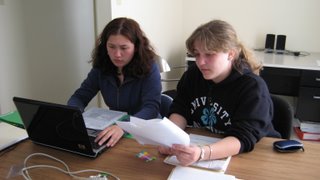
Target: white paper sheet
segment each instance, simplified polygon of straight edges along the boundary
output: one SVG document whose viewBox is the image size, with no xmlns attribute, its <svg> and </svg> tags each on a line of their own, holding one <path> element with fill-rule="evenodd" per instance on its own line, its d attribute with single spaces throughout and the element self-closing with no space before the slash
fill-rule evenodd
<svg viewBox="0 0 320 180">
<path fill-rule="evenodd" d="M 229 157 L 221 159 L 204 161 L 198 161 L 191 165 L 193 167 L 198 167 L 205 168 L 224 173 L 226 170 L 231 159 L 231 156 L 229 156 Z M 190 134 L 190 143 L 194 145 L 200 145 L 202 146 L 207 144 L 211 144 L 221 140 L 220 138 L 211 137 L 194 134 Z M 176 156 L 169 156 L 163 161 L 166 163 L 174 165 L 179 165 L 179 161 L 177 160 Z"/>
<path fill-rule="evenodd" d="M 25 130 L 3 122 L 0 122 L 0 151 L 8 147 L 25 139 L 28 138 L 28 135 L 26 131 Z"/>
<path fill-rule="evenodd" d="M 127 115 L 127 113 L 119 111 L 107 110 L 109 109 L 93 107 L 83 113 L 83 117 L 85 122 L 86 127 L 90 129 L 102 130 L 116 122 L 118 120 L 122 118 Z"/>
<path fill-rule="evenodd" d="M 196 179 L 203 180 L 236 180 L 236 177 L 231 175 L 223 174 L 210 171 L 206 170 L 189 167 L 176 166 L 172 171 L 169 177 L 168 176 L 168 180 L 192 180 Z"/>
<path fill-rule="evenodd" d="M 130 117 L 130 122 L 125 122 L 117 121 L 116 124 L 126 131 L 130 133 L 140 144 L 144 144 L 159 145 L 172 147 L 172 144 L 177 144 L 190 145 L 190 139 L 188 134 L 168 119 L 167 118 L 161 119 L 156 119 L 146 120 L 134 117 Z"/>
</svg>

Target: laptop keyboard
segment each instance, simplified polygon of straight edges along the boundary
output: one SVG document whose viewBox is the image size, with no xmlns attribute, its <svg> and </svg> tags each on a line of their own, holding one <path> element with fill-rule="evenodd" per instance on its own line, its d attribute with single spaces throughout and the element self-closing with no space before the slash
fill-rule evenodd
<svg viewBox="0 0 320 180">
<path fill-rule="evenodd" d="M 96 137 L 101 131 L 101 130 L 87 129 L 87 132 L 89 136 Z"/>
<path fill-rule="evenodd" d="M 104 145 L 99 145 L 99 144 L 95 142 L 94 143 L 95 137 L 89 136 L 89 139 L 93 149 L 95 150 L 99 149 Z"/>
<path fill-rule="evenodd" d="M 94 142 L 94 141 L 97 136 L 101 131 L 100 130 L 88 129 L 87 130 L 87 131 L 89 138 L 90 141 L 93 149 L 96 150 L 102 147 L 104 145 L 99 145 L 98 143 Z"/>
</svg>

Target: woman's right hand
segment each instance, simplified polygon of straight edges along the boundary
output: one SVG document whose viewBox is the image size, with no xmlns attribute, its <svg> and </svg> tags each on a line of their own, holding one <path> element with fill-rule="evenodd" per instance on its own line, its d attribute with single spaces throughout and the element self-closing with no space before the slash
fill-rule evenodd
<svg viewBox="0 0 320 180">
<path fill-rule="evenodd" d="M 168 155 L 172 155 L 173 154 L 172 149 L 171 147 L 163 146 L 158 146 L 158 150 L 160 154 Z"/>
<path fill-rule="evenodd" d="M 106 128 L 98 134 L 98 135 L 94 141 L 100 145 L 104 144 L 107 140 L 107 147 L 111 147 L 115 146 L 116 143 L 120 140 L 124 133 L 124 132 L 120 127 L 116 125 L 113 125 Z"/>
</svg>

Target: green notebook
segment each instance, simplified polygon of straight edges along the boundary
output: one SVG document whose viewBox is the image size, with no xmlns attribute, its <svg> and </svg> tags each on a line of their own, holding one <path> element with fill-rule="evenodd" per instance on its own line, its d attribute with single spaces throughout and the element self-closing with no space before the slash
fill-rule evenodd
<svg viewBox="0 0 320 180">
<path fill-rule="evenodd" d="M 20 116 L 18 112 L 19 111 L 13 111 L 5 114 L 1 114 L 0 117 L 0 121 L 2 121 L 16 126 L 22 128 L 24 128 L 24 126 Z"/>
</svg>

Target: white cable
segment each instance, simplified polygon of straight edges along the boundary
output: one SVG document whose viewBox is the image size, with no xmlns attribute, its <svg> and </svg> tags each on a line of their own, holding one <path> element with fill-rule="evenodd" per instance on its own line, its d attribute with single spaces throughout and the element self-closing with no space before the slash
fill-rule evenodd
<svg viewBox="0 0 320 180">
<path fill-rule="evenodd" d="M 24 168 L 22 170 L 23 175 L 25 170 L 26 177 L 31 180 L 31 178 L 28 173 L 27 161 L 34 156 L 44 156 L 50 159 L 52 159 L 61 163 L 62 164 L 63 164 L 67 171 L 70 171 L 68 166 L 67 165 L 67 164 L 60 160 L 54 157 L 44 153 L 34 153 L 25 158 L 24 163 Z M 61 169 L 60 167 L 59 169 Z"/>
<path fill-rule="evenodd" d="M 85 172 L 95 172 L 97 173 L 109 175 L 113 177 L 118 180 L 121 180 L 118 177 L 110 173 L 103 171 L 92 169 L 88 169 L 77 171 L 71 172 L 67 164 L 61 160 L 54 157 L 50 155 L 43 153 L 34 153 L 25 158 L 24 162 L 24 166 L 22 170 L 22 174 L 25 180 L 32 180 L 28 172 L 29 169 L 42 168 L 49 168 L 57 170 L 62 172 L 76 179 L 94 179 L 90 177 L 88 178 L 74 175 L 77 174 Z M 50 159 L 60 162 L 66 168 L 64 169 L 63 169 L 59 167 L 48 165 L 42 165 L 44 164 L 39 165 L 27 166 L 27 161 L 34 156 L 44 156 Z M 99 179 L 99 177 L 95 177 L 95 179 L 97 179 Z"/>
</svg>

